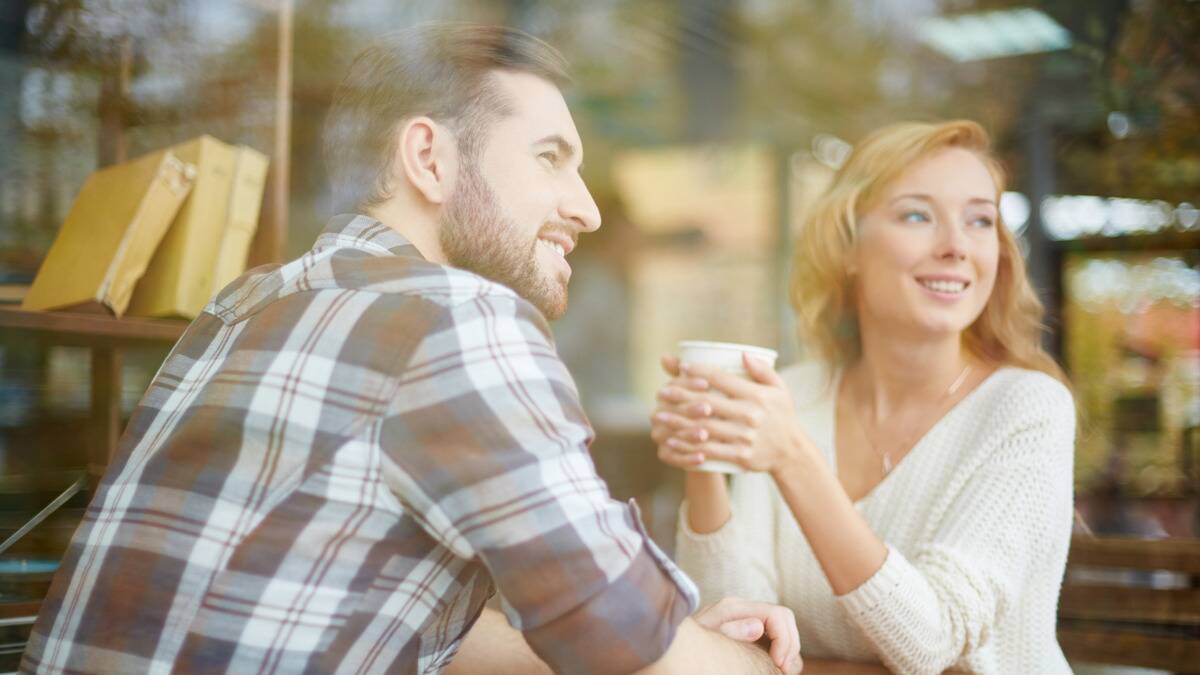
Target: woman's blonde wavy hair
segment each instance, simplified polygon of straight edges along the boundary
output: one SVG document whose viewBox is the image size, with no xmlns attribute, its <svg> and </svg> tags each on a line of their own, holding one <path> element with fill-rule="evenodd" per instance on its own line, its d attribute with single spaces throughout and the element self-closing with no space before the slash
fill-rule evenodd
<svg viewBox="0 0 1200 675">
<path fill-rule="evenodd" d="M 790 297 L 798 318 L 800 340 L 833 370 L 849 366 L 862 355 L 853 295 L 853 285 L 846 263 L 857 240 L 859 218 L 874 207 L 886 188 L 914 163 L 936 151 L 955 146 L 976 153 L 994 179 L 997 205 L 1006 183 L 1004 170 L 991 153 L 989 136 L 981 126 L 967 119 L 935 123 L 900 122 L 877 130 L 858 144 L 835 175 L 827 191 L 814 203 L 798 233 L 791 274 Z M 1041 345 L 1044 309 L 1027 278 L 1025 265 L 1012 232 L 998 220 L 999 260 L 994 288 L 980 316 L 966 329 L 962 342 L 969 352 L 986 361 L 1041 371 L 1069 385 L 1064 372 Z"/>
</svg>

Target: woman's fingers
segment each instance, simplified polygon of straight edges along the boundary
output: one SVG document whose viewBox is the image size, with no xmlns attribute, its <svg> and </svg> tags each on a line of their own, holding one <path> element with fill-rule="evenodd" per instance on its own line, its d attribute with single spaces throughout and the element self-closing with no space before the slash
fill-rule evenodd
<svg viewBox="0 0 1200 675">
<path fill-rule="evenodd" d="M 762 385 L 747 379 L 741 376 L 706 364 L 689 363 L 680 366 L 681 377 L 696 380 L 703 380 L 714 389 L 732 398 L 739 399 L 757 399 Z"/>
<path fill-rule="evenodd" d="M 680 363 L 679 359 L 677 356 L 670 354 L 665 354 L 661 357 L 660 361 L 664 371 L 672 377 L 676 377 L 679 375 Z"/>
<path fill-rule="evenodd" d="M 660 460 L 666 464 L 679 468 L 688 469 L 692 468 L 704 462 L 706 458 L 702 453 L 696 452 L 680 451 L 665 443 L 658 446 L 658 456 Z"/>
<path fill-rule="evenodd" d="M 710 439 L 732 445 L 754 446 L 757 431 L 754 427 L 717 418 L 705 418 L 697 419 L 666 410 L 660 410 L 652 417 L 652 438 L 659 444 L 672 437 L 691 443 L 702 443 Z"/>
<path fill-rule="evenodd" d="M 667 387 L 659 392 L 660 409 L 667 409 L 692 419 L 716 418 L 754 428 L 760 426 L 766 417 L 762 407 L 752 402 L 730 399 L 718 395 L 687 392 L 675 387 Z"/>
<path fill-rule="evenodd" d="M 698 455 L 704 458 L 731 461 L 737 463 L 748 456 L 748 449 L 743 446 L 734 445 L 713 440 L 701 442 L 691 442 L 680 439 L 676 436 L 672 436 L 663 443 L 663 447 L 677 455 Z"/>
<path fill-rule="evenodd" d="M 652 419 L 651 438 L 656 443 L 659 459 L 669 465 L 685 469 L 692 468 L 706 460 L 705 453 L 693 446 L 703 443 L 708 440 L 708 431 L 698 426 L 694 420 L 666 409 L 661 408 L 654 413 Z M 679 445 L 679 439 L 683 439 L 684 445 Z"/>
<path fill-rule="evenodd" d="M 768 362 L 760 358 L 752 357 L 747 353 L 743 353 L 743 363 L 745 368 L 751 379 L 761 384 L 772 386 L 784 386 L 784 382 L 782 378 L 771 366 Z"/>
<path fill-rule="evenodd" d="M 761 622 L 763 633 L 770 639 L 769 653 L 772 659 L 782 671 L 789 674 L 798 672 L 802 665 L 800 657 L 801 644 L 794 613 L 790 609 L 780 606 L 728 597 L 702 610 L 695 615 L 698 622 L 707 628 L 724 630 L 725 625 L 737 626 L 748 617 Z"/>
<path fill-rule="evenodd" d="M 661 408 L 652 416 L 652 431 L 651 436 L 655 441 L 660 443 L 671 437 L 677 437 L 687 441 L 699 443 L 708 440 L 710 432 L 693 419 Z"/>
<path fill-rule="evenodd" d="M 777 665 L 787 673 L 802 666 L 800 660 L 801 643 L 793 612 L 789 609 L 782 607 L 778 607 L 768 615 L 764 621 L 764 628 L 766 633 L 771 639 L 770 654 Z"/>
<path fill-rule="evenodd" d="M 687 441 L 700 442 L 711 439 L 733 445 L 748 446 L 754 446 L 757 430 L 753 427 L 741 423 L 728 421 L 718 418 L 706 418 L 708 419 L 697 420 L 692 428 L 679 427 L 679 429 L 687 429 L 687 434 L 675 434 L 680 438 Z"/>
<path fill-rule="evenodd" d="M 673 379 L 666 385 L 659 390 L 660 393 L 665 393 L 669 396 L 683 397 L 692 396 L 698 393 L 708 392 L 711 388 L 707 379 L 695 377 L 678 377 Z"/>
<path fill-rule="evenodd" d="M 761 638 L 764 634 L 765 628 L 763 621 L 757 618 L 747 618 L 737 619 L 723 623 L 719 628 L 720 632 L 726 636 L 732 639 L 743 642 L 754 642 Z"/>
</svg>

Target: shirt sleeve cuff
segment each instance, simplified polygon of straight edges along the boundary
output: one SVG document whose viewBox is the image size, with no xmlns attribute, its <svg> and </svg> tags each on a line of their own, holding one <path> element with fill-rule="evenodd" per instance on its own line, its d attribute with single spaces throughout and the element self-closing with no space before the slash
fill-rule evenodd
<svg viewBox="0 0 1200 675">
<path fill-rule="evenodd" d="M 625 571 L 600 592 L 566 614 L 546 624 L 525 631 L 525 636 L 537 654 L 557 671 L 593 675 L 634 672 L 659 660 L 673 642 L 679 624 L 696 610 L 699 602 L 697 587 L 661 550 L 646 533 L 636 505 L 631 500 L 629 514 L 633 525 L 642 535 L 643 545 Z"/>
</svg>

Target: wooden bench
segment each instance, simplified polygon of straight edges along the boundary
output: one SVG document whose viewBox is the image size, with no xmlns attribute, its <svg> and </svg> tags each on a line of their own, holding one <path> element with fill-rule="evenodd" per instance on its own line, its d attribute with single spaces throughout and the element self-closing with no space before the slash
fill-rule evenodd
<svg viewBox="0 0 1200 675">
<path fill-rule="evenodd" d="M 1071 543 L 1067 573 L 1059 605 L 1058 637 L 1063 650 L 1071 661 L 1156 668 L 1181 673 L 1200 673 L 1200 539 L 1170 539 L 1154 540 L 1076 536 Z"/>
</svg>

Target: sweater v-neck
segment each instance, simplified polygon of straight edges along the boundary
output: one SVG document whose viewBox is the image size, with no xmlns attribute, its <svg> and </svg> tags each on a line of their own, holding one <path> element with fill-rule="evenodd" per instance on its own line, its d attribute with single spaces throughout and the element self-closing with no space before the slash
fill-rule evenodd
<svg viewBox="0 0 1200 675">
<path fill-rule="evenodd" d="M 894 482 L 893 478 L 923 446 L 927 445 L 927 441 L 948 424 L 947 420 L 960 414 L 960 410 L 965 410 L 980 391 L 986 388 L 996 379 L 998 374 L 1011 368 L 1003 365 L 992 372 L 958 401 L 930 426 L 928 430 L 917 439 L 905 454 L 882 479 L 863 495 L 852 502 L 857 507 L 861 507 L 869 501 L 890 482 Z M 832 382 L 832 395 L 824 413 L 827 421 L 830 435 L 830 462 L 835 476 L 840 480 L 840 470 L 838 462 L 837 427 L 837 410 L 841 381 L 844 374 L 843 368 L 836 373 Z"/>
</svg>

